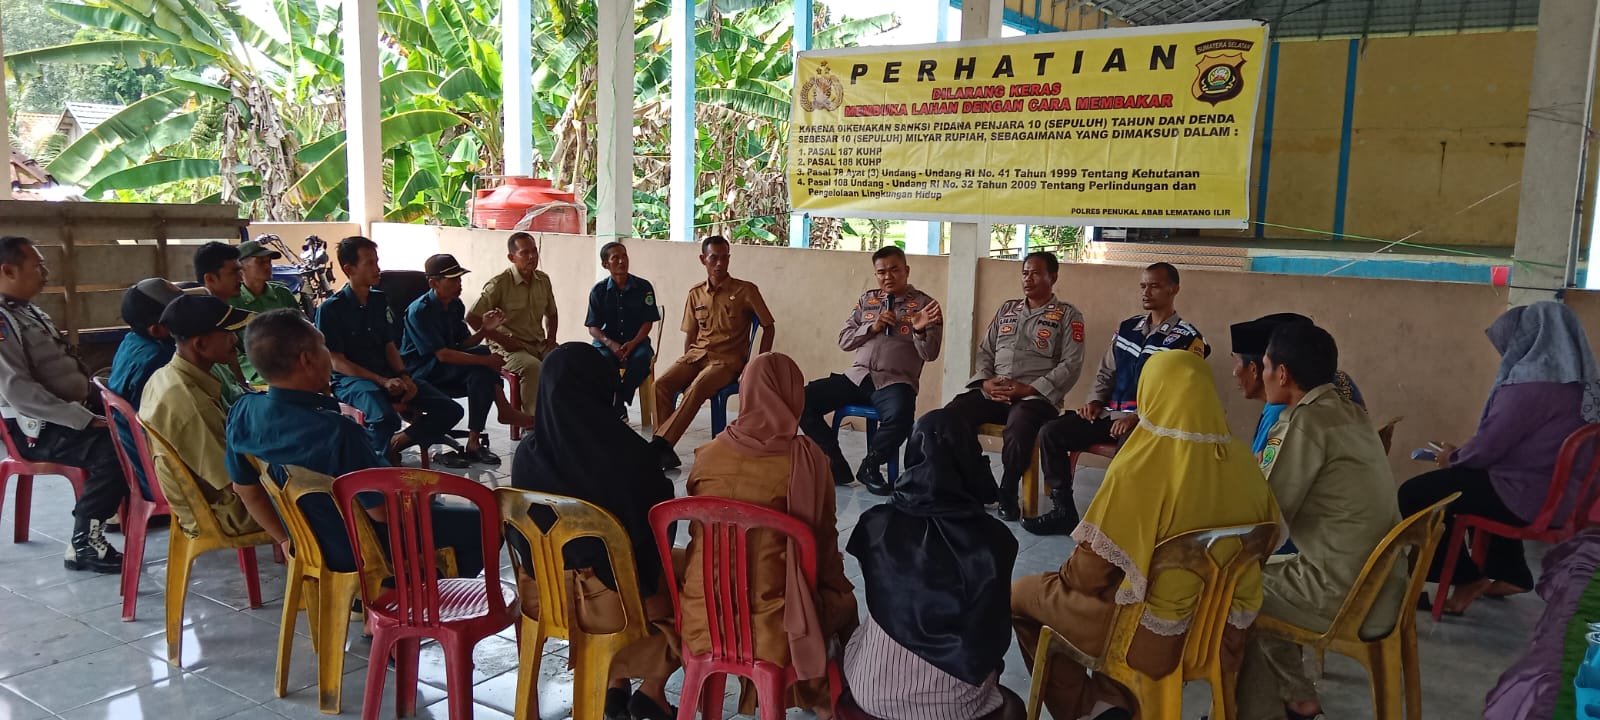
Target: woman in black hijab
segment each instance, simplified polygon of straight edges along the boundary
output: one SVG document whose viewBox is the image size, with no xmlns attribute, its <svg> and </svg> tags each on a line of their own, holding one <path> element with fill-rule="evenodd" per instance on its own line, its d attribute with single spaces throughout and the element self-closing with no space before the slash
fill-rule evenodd
<svg viewBox="0 0 1600 720">
<path fill-rule="evenodd" d="M 920 418 L 905 450 L 907 469 L 896 482 L 890 502 L 863 512 L 846 549 L 860 560 L 869 613 L 845 649 L 844 673 L 856 706 L 874 717 L 889 720 L 997 719 L 1022 717 L 1022 702 L 997 684 L 1010 641 L 1010 585 L 1018 543 L 1003 523 L 986 513 L 984 505 L 997 499 L 996 483 L 972 428 L 953 413 L 937 409 Z"/>
<path fill-rule="evenodd" d="M 592 345 L 565 342 L 544 358 L 533 428 L 517 449 L 512 468 L 513 487 L 578 498 L 602 507 L 616 517 L 630 538 L 645 613 L 655 630 L 672 630 L 672 606 L 663 586 L 660 557 L 648 521 L 649 508 L 674 496 L 674 486 L 664 475 L 649 444 L 617 416 L 613 404 L 617 372 Z M 612 664 L 605 706 L 606 720 L 671 718 L 663 690 L 667 679 L 679 666 L 672 636 L 654 632 L 617 654 Z M 576 586 L 578 622 L 594 633 L 621 629 L 624 615 L 606 550 L 598 539 L 584 538 L 571 542 L 563 549 L 568 578 Z M 531 514 L 543 528 L 554 522 L 547 509 L 535 505 Z M 628 696 L 629 678 L 642 678 L 640 691 Z"/>
</svg>

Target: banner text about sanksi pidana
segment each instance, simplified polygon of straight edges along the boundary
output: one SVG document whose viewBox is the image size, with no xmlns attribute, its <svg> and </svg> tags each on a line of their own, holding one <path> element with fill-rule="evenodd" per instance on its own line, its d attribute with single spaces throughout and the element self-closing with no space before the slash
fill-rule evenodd
<svg viewBox="0 0 1600 720">
<path fill-rule="evenodd" d="M 1046 34 L 1008 39 L 879 48 L 843 48 L 802 53 L 797 61 L 788 150 L 789 188 L 794 211 L 825 216 L 954 221 L 1149 227 L 1243 228 L 1248 222 L 1248 188 L 1257 104 L 1268 46 L 1266 25 L 1253 20 Z"/>
</svg>

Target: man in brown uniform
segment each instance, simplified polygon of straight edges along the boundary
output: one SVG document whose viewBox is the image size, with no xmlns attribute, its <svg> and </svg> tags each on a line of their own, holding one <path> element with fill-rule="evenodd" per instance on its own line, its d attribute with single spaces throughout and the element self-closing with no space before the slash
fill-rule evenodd
<svg viewBox="0 0 1600 720">
<path fill-rule="evenodd" d="M 775 336 L 775 322 L 755 284 L 729 277 L 730 244 L 725 237 L 713 235 L 703 240 L 700 261 L 707 271 L 707 281 L 691 288 L 686 299 L 682 328 L 686 335 L 684 354 L 664 373 L 657 377 L 655 388 L 656 435 L 650 444 L 658 450 L 662 467 L 667 470 L 681 466 L 674 447 L 703 404 L 725 386 L 737 380 L 749 358 L 752 325 L 758 323 L 763 330 L 759 352 L 771 352 Z M 683 402 L 674 409 L 672 401 L 680 391 L 684 394 Z"/>
<path fill-rule="evenodd" d="M 466 320 L 474 332 L 482 331 L 491 349 L 505 359 L 504 369 L 517 374 L 520 379 L 520 397 L 523 411 L 533 415 L 538 393 L 538 384 L 543 358 L 555 347 L 558 323 L 557 308 L 549 275 L 538 269 L 539 252 L 532 236 L 525 232 L 516 232 L 508 237 L 508 259 L 513 265 L 486 282 L 479 297 L 466 315 Z M 496 308 L 504 312 L 505 322 L 497 329 L 483 331 L 483 315 Z"/>
</svg>

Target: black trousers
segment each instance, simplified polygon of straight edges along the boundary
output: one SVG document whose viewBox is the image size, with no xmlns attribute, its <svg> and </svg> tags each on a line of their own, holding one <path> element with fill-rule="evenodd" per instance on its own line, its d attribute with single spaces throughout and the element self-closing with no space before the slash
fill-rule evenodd
<svg viewBox="0 0 1600 720">
<path fill-rule="evenodd" d="M 845 464 L 833 426 L 822 417 L 847 405 L 872 405 L 881 418 L 868 451 L 880 464 L 895 456 L 911 432 L 914 420 L 916 396 L 910 385 L 899 383 L 876 389 L 870 378 L 865 378 L 857 385 L 841 374 L 833 374 L 828 377 L 813 381 L 805 387 L 805 406 L 800 422 L 801 431 L 818 444 L 835 464 Z"/>
<path fill-rule="evenodd" d="M 81 519 L 107 520 L 116 513 L 127 496 L 128 486 L 115 451 L 114 440 L 109 428 L 92 425 L 78 430 L 46 422 L 38 440 L 30 446 L 15 420 L 5 419 L 8 431 L 17 444 L 19 453 L 23 459 L 40 462 L 52 462 L 85 469 L 87 481 L 73 511 L 74 516 Z"/>
<path fill-rule="evenodd" d="M 429 369 L 416 375 L 416 379 L 426 382 L 450 398 L 468 398 L 468 431 L 481 432 L 486 428 L 488 414 L 496 398 L 496 392 L 501 388 L 501 377 L 497 371 L 487 366 L 454 364 L 436 361 Z M 461 351 L 471 354 L 485 356 L 492 353 L 487 346 L 475 346 Z"/>
<path fill-rule="evenodd" d="M 1508 509 L 1494 489 L 1486 470 L 1461 467 L 1426 472 L 1405 482 L 1398 490 L 1399 508 L 1403 516 L 1409 516 L 1460 490 L 1462 496 L 1445 508 L 1445 543 L 1456 515 L 1465 514 L 1480 516 L 1510 525 L 1525 526 L 1527 522 Z M 1534 581 L 1525 556 L 1522 541 L 1495 536 L 1490 539 L 1485 557 L 1475 558 L 1469 556 L 1470 542 L 1460 549 L 1460 556 L 1452 577 L 1452 585 L 1470 584 L 1486 577 L 1524 588 L 1533 588 Z M 1434 556 L 1428 578 L 1436 583 L 1442 569 L 1448 548 L 1441 544 Z"/>
<path fill-rule="evenodd" d="M 1082 451 L 1094 445 L 1116 443 L 1110 431 L 1114 421 L 1105 415 L 1094 421 L 1085 420 L 1075 412 L 1069 411 L 1064 415 L 1047 423 L 1040 432 L 1039 439 L 1041 447 L 1041 470 L 1046 487 L 1052 490 L 1072 487 L 1073 471 L 1069 453 Z"/>
<path fill-rule="evenodd" d="M 1033 451 L 1041 428 L 1058 415 L 1056 408 L 1042 398 L 1032 398 L 1009 404 L 986 398 L 980 389 L 973 389 L 959 395 L 946 405 L 946 409 L 956 413 L 975 428 L 983 424 L 1004 424 L 1005 428 L 1002 439 L 1002 472 L 1000 483 L 1003 488 L 1015 488 L 1031 463 Z"/>
</svg>

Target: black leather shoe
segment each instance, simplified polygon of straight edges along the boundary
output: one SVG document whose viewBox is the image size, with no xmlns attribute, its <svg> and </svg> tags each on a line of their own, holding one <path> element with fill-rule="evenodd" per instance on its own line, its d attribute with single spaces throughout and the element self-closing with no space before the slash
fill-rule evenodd
<svg viewBox="0 0 1600 720">
<path fill-rule="evenodd" d="M 1006 521 L 1013 522 L 1019 519 L 1021 511 L 1015 491 L 1009 494 L 1002 491 L 1001 496 L 998 502 L 998 514 L 1001 519 Z"/>
<path fill-rule="evenodd" d="M 641 692 L 635 691 L 629 700 L 627 706 L 629 714 L 633 720 L 675 720 L 678 714 L 678 708 L 670 706 L 663 707 Z"/>
<path fill-rule="evenodd" d="M 629 711 L 629 705 L 630 695 L 628 689 L 616 688 L 607 688 L 605 695 L 603 714 L 604 720 L 632 720 Z"/>
<path fill-rule="evenodd" d="M 863 463 L 856 475 L 856 479 L 864 485 L 872 494 L 880 496 L 887 496 L 892 494 L 892 487 L 885 479 L 878 465 L 870 456 Z"/>
<path fill-rule="evenodd" d="M 1051 511 L 1037 517 L 1024 520 L 1022 524 L 1023 529 L 1035 535 L 1066 535 L 1071 533 L 1079 522 L 1079 516 L 1070 497 L 1064 499 L 1052 492 L 1053 507 Z"/>
<path fill-rule="evenodd" d="M 671 444 L 663 438 L 656 436 L 651 441 L 651 446 L 658 450 L 660 467 L 664 470 L 669 470 L 679 468 L 682 463 Z"/>
</svg>

